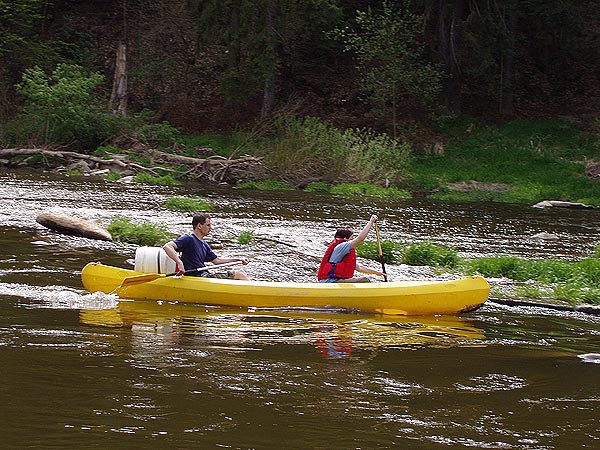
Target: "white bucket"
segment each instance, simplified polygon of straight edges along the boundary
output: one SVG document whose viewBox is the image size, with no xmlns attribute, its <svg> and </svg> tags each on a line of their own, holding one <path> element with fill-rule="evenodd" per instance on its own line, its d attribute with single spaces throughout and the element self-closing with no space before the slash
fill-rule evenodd
<svg viewBox="0 0 600 450">
<path fill-rule="evenodd" d="M 136 249 L 135 257 L 134 270 L 138 272 L 147 273 L 171 273 L 176 272 L 176 264 L 166 253 L 161 247 L 140 247 Z"/>
</svg>

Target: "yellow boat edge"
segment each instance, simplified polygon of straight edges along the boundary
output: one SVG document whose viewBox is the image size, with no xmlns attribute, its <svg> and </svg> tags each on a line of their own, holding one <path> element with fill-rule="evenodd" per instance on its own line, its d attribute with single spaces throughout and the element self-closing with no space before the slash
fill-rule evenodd
<svg viewBox="0 0 600 450">
<path fill-rule="evenodd" d="M 152 281 L 120 288 L 124 278 L 143 275 L 143 273 L 93 262 L 86 265 L 82 271 L 82 282 L 85 289 L 91 292 L 117 293 L 120 298 L 138 300 L 157 300 L 225 306 L 248 307 L 335 307 L 382 314 L 409 315 L 454 315 L 475 310 L 482 306 L 488 298 L 490 287 L 484 278 L 477 276 L 445 281 L 413 281 L 365 283 L 309 283 L 227 280 L 209 278 L 189 277 L 176 278 L 162 276 Z"/>
</svg>

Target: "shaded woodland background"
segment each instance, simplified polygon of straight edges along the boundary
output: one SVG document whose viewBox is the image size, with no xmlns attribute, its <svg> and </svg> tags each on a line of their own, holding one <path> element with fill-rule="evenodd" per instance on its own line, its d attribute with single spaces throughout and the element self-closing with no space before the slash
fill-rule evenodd
<svg viewBox="0 0 600 450">
<path fill-rule="evenodd" d="M 423 0 L 386 2 L 362 0 L 204 0 L 0 0 L 0 123 L 18 116 L 23 99 L 15 88 L 27 68 L 38 65 L 48 72 L 60 62 L 82 65 L 105 75 L 101 94 L 108 105 L 115 69 L 116 53 L 120 42 L 126 45 L 127 69 L 126 111 L 148 111 L 153 122 L 167 121 L 187 132 L 229 132 L 249 126 L 279 110 L 320 117 L 342 127 L 368 126 L 381 131 L 390 131 L 392 107 L 405 128 L 440 114 L 462 115 L 497 120 L 519 117 L 553 117 L 596 118 L 600 109 L 600 5 L 597 0 Z M 382 58 L 397 55 L 391 50 L 399 41 L 379 42 L 391 52 L 363 60 L 340 39 L 341 30 L 357 30 L 357 12 L 380 14 L 386 7 L 400 17 L 415 17 L 419 26 L 410 37 L 415 47 L 404 50 L 414 65 L 426 64 L 440 72 L 440 85 L 433 102 L 423 102 L 414 77 L 406 80 L 392 97 L 370 95 L 364 72 L 380 66 Z M 404 74 L 411 69 L 406 60 L 391 60 Z"/>
</svg>

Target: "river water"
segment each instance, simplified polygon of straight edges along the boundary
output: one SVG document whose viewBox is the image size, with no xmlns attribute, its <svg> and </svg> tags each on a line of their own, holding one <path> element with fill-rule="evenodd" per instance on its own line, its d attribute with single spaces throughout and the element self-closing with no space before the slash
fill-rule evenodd
<svg viewBox="0 0 600 450">
<path fill-rule="evenodd" d="M 254 279 L 313 281 L 317 262 L 334 230 L 339 226 L 362 227 L 372 213 L 379 214 L 382 238 L 409 241 L 429 239 L 457 247 L 463 257 L 497 254 L 574 259 L 588 256 L 600 239 L 600 213 L 596 211 L 542 211 L 522 206 L 481 204 L 461 205 L 421 202 L 352 201 L 301 193 L 253 193 L 199 185 L 178 188 L 129 185 L 40 174 L 5 172 L 0 174 L 0 382 L 1 401 L 0 442 L 3 448 L 263 448 L 453 448 L 536 449 L 600 448 L 600 317 L 534 308 L 510 308 L 489 303 L 480 310 L 458 317 L 395 317 L 322 310 L 246 310 L 152 302 L 119 301 L 114 295 L 84 292 L 80 279 L 81 268 L 91 260 L 129 268 L 136 246 L 59 235 L 36 224 L 35 217 L 44 210 L 76 215 L 106 226 L 118 215 L 139 223 L 162 223 L 175 234 L 189 230 L 189 216 L 160 207 L 168 197 L 187 195 L 207 197 L 215 204 L 212 242 L 222 256 L 246 255 L 252 260 L 246 269 Z M 388 266 L 392 279 L 445 277 L 422 268 Z M 240 231 L 251 231 L 266 239 L 245 247 L 234 242 Z M 530 237 L 541 231 L 559 235 L 558 242 L 537 242 Z"/>
</svg>

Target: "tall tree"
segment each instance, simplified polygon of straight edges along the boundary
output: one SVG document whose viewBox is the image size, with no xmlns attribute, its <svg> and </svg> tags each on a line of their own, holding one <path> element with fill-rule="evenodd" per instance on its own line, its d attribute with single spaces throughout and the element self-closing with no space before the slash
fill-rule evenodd
<svg viewBox="0 0 600 450">
<path fill-rule="evenodd" d="M 339 16 L 336 0 L 209 0 L 200 5 L 199 27 L 201 42 L 205 45 L 216 45 L 222 47 L 221 55 L 224 68 L 221 78 L 221 89 L 230 104 L 238 104 L 260 93 L 262 99 L 260 116 L 264 118 L 269 115 L 274 107 L 281 85 L 279 81 L 282 72 L 292 72 L 300 65 L 310 63 L 311 52 L 325 41 L 324 33 Z"/>
<path fill-rule="evenodd" d="M 445 74 L 443 81 L 443 92 L 444 105 L 447 113 L 454 114 L 461 114 L 461 93 L 462 89 L 461 62 L 462 27 L 465 13 L 465 0 L 439 0 L 438 30 L 439 42 L 439 54 Z"/>
<path fill-rule="evenodd" d="M 425 47 L 422 37 L 424 19 L 422 15 L 415 14 L 401 5 L 393 5 L 389 2 L 384 2 L 381 11 L 377 12 L 369 8 L 365 11 L 356 11 L 356 28 L 347 27 L 337 30 L 333 33 L 345 43 L 345 49 L 354 53 L 363 76 L 362 82 L 365 90 L 369 93 L 371 100 L 385 106 L 389 105 L 391 109 L 391 122 L 394 138 L 397 134 L 397 112 L 399 103 L 404 99 L 415 100 L 426 106 L 431 106 L 439 92 L 441 75 L 437 67 L 425 58 Z"/>
</svg>

